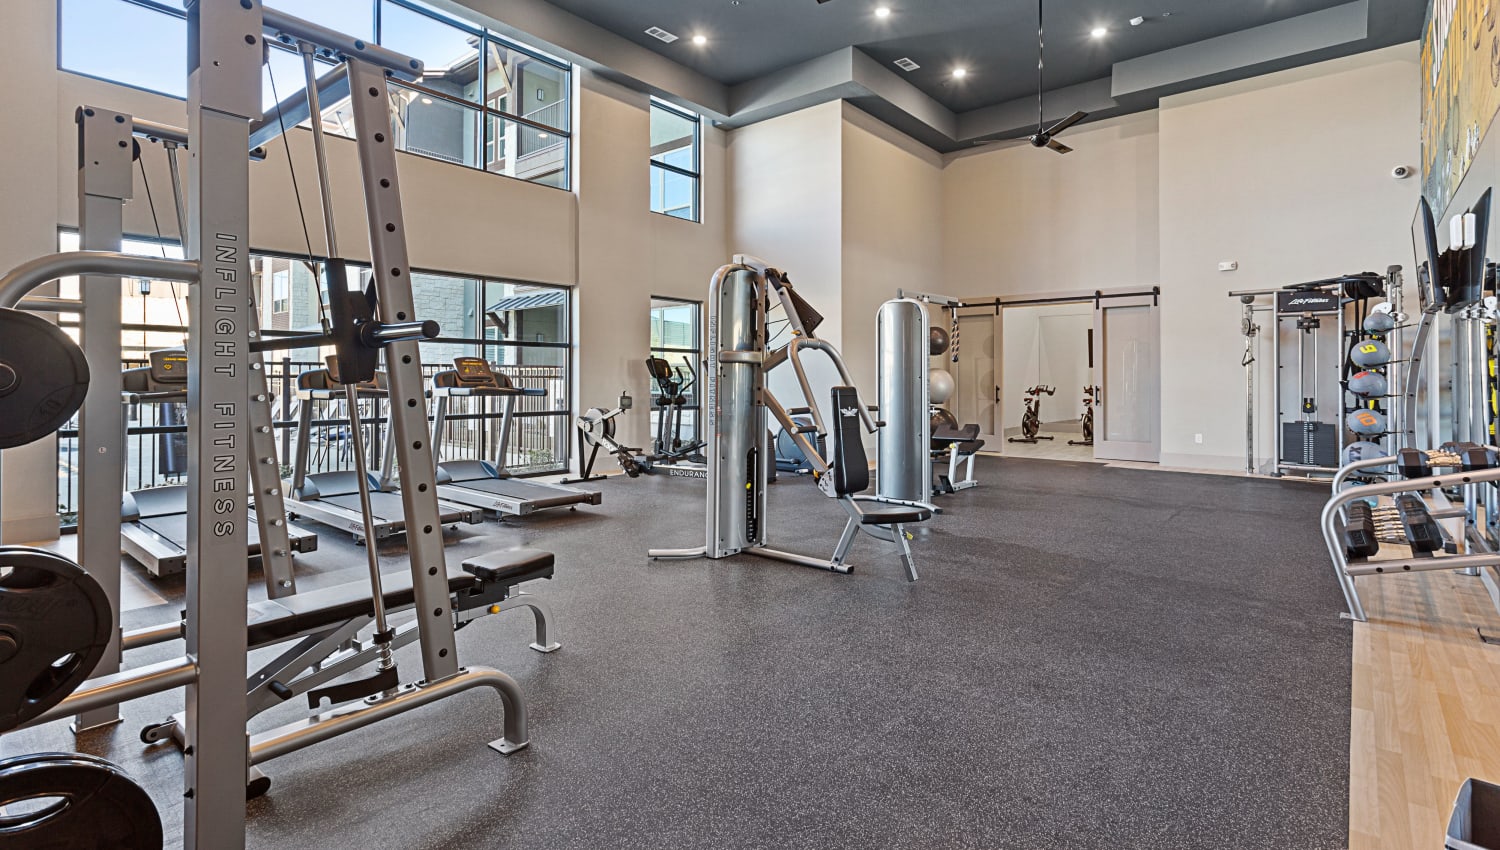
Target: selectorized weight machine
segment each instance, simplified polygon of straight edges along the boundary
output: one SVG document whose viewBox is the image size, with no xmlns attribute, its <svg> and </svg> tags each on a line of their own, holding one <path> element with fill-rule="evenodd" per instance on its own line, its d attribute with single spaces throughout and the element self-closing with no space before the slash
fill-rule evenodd
<svg viewBox="0 0 1500 850">
<path fill-rule="evenodd" d="M 793 288 L 788 276 L 759 260 L 739 255 L 732 264 L 719 268 L 711 282 L 709 296 L 707 389 L 706 402 L 707 509 L 704 546 L 690 549 L 655 549 L 648 554 L 655 559 L 723 558 L 742 553 L 843 573 L 853 571 L 846 559 L 858 532 L 900 544 L 908 580 L 918 579 L 905 525 L 930 520 L 933 511 L 924 507 L 877 504 L 873 497 L 859 497 L 870 481 L 860 428 L 873 433 L 880 427 L 859 397 L 836 348 L 812 335 L 822 318 Z M 849 520 L 831 558 L 823 559 L 768 548 L 767 490 L 772 459 L 767 444 L 768 414 L 798 441 L 804 454 L 817 468 L 818 486 L 844 509 Z M 833 387 L 831 408 L 837 419 L 833 430 L 827 429 L 800 359 L 802 349 L 819 350 L 829 357 L 845 386 Z M 766 385 L 766 374 L 786 361 L 793 365 L 806 405 L 788 412 Z M 766 316 L 773 299 L 784 309 L 792 330 L 791 340 L 776 350 L 767 350 Z M 814 448 L 808 434 L 829 434 L 833 458 L 825 460 Z M 814 424 L 799 426 L 793 421 L 793 413 L 810 417 Z"/>
</svg>

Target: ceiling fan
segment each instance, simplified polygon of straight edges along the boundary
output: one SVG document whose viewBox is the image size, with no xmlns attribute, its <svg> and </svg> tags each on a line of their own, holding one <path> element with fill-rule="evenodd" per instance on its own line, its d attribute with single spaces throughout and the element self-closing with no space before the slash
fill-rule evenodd
<svg viewBox="0 0 1500 850">
<path fill-rule="evenodd" d="M 1048 148 L 1060 154 L 1071 153 L 1073 149 L 1057 140 L 1056 136 L 1088 116 L 1088 112 L 1076 111 L 1047 128 L 1044 122 L 1043 114 L 1044 92 L 1044 31 L 1043 0 L 1038 0 L 1038 132 L 1024 139 L 1037 148 Z M 975 143 L 982 145 L 995 144 L 991 141 Z M 1021 139 L 1008 139 L 996 141 L 1021 141 Z"/>
</svg>

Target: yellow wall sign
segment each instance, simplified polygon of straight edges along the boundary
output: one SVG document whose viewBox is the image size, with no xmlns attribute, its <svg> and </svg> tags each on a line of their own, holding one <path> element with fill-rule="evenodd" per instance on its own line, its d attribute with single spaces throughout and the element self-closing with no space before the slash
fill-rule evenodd
<svg viewBox="0 0 1500 850">
<path fill-rule="evenodd" d="M 1434 0 L 1429 4 L 1421 51 L 1422 174 L 1424 195 L 1441 217 L 1471 165 L 1500 106 L 1500 30 L 1496 30 L 1500 12 L 1500 0 Z"/>
</svg>

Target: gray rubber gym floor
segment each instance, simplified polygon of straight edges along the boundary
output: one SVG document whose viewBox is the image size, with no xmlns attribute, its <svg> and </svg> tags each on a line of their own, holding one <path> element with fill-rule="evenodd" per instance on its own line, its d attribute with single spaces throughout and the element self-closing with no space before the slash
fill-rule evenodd
<svg viewBox="0 0 1500 850">
<path fill-rule="evenodd" d="M 485 748 L 501 731 L 499 701 L 478 691 L 271 762 L 272 791 L 249 805 L 251 847 L 354 848 L 1339 848 L 1346 842 L 1350 634 L 1314 521 L 1325 489 L 1281 482 L 1110 468 L 1099 464 L 984 459 L 978 464 L 982 487 L 945 498 L 946 513 L 916 532 L 921 582 L 907 584 L 891 545 L 860 537 L 851 577 L 746 557 L 719 562 L 648 562 L 647 548 L 702 543 L 702 483 L 683 479 L 611 479 L 600 507 L 465 528 L 450 556 L 521 544 L 556 551 L 559 577 L 533 588 L 554 601 L 564 648 L 551 656 L 531 652 L 528 612 L 477 621 L 458 635 L 464 660 L 508 670 L 527 691 L 533 746 L 507 759 Z M 86 741 L 145 782 L 163 808 L 169 835 L 180 834 L 181 757 L 168 746 L 145 751 L 136 739 L 140 726 L 181 706 L 166 697 L 125 706 L 126 723 Z M 826 555 L 836 541 L 845 515 L 806 480 L 783 480 L 771 489 L 773 546 Z M 322 528 L 320 550 L 302 558 L 304 588 L 361 576 L 362 555 L 333 531 Z M 5 755 L 74 745 L 61 723 L 0 740 Z M 297 713 L 290 707 L 256 726 L 279 725 Z M 407 649 L 402 670 L 415 677 L 420 667 Z"/>
</svg>

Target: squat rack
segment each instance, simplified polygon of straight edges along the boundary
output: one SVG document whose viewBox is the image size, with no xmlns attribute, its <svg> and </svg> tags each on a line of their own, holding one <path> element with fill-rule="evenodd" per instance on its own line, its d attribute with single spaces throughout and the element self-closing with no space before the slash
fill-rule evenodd
<svg viewBox="0 0 1500 850">
<path fill-rule="evenodd" d="M 247 570 L 218 568 L 245 559 L 249 428 L 256 428 L 253 375 L 264 385 L 259 352 L 286 346 L 285 340 L 265 340 L 254 327 L 249 256 L 249 170 L 252 124 L 258 133 L 278 119 L 260 112 L 260 76 L 267 36 L 298 45 L 308 59 L 315 52 L 344 62 L 313 87 L 322 90 L 336 73 L 352 95 L 380 320 L 408 324 L 414 316 L 393 144 L 389 138 L 388 75 L 409 79 L 422 74 L 421 61 L 261 6 L 259 0 L 187 0 L 188 84 L 187 133 L 109 113 L 110 132 L 87 135 L 128 153 L 135 131 L 189 146 L 185 260 L 143 257 L 89 249 L 42 256 L 0 276 L 0 307 L 80 312 L 98 330 L 118 321 L 121 278 L 160 279 L 198 285 L 188 310 L 188 475 L 192 487 L 188 503 L 186 653 L 180 658 L 93 678 L 33 724 L 76 714 L 89 715 L 123 701 L 182 687 L 186 689 L 183 847 L 234 850 L 245 846 L 245 784 L 250 765 L 473 687 L 492 687 L 504 701 L 506 737 L 490 746 L 507 753 L 527 745 L 525 706 L 516 682 L 496 669 L 459 666 L 449 598 L 417 342 L 407 335 L 385 346 L 393 398 L 405 399 L 392 410 L 398 460 L 410 486 L 403 489 L 409 544 L 424 676 L 421 682 L 257 736 L 246 746 Z M 119 206 L 130 190 L 118 185 L 82 196 L 80 215 L 94 234 L 118 232 Z M 116 376 L 89 390 L 83 415 L 97 417 L 108 399 L 108 422 L 118 421 L 117 342 L 107 357 Z M 82 293 L 106 295 L 88 303 L 24 297 L 41 285 L 68 275 L 83 276 Z M 110 459 L 89 469 L 97 477 L 119 467 L 123 437 L 98 447 Z M 100 356 L 100 334 L 92 333 L 87 354 Z M 117 550 L 87 566 L 96 569 L 118 559 Z M 118 518 L 119 504 L 104 505 L 105 515 Z M 97 534 L 88 544 L 91 553 L 104 549 Z"/>
</svg>

